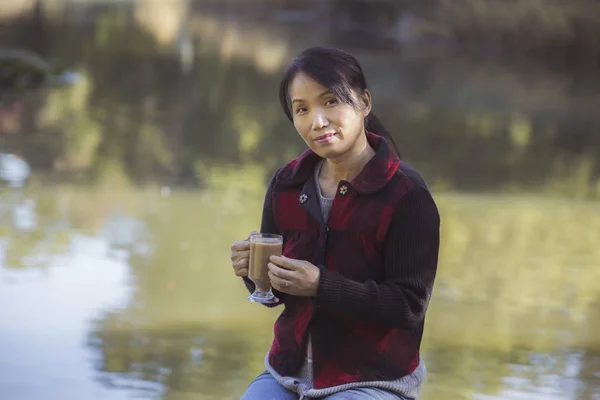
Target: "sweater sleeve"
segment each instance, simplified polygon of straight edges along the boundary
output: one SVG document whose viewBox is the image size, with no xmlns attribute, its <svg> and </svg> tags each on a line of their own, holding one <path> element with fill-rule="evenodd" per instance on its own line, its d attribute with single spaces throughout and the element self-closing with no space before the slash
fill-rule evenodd
<svg viewBox="0 0 600 400">
<path fill-rule="evenodd" d="M 263 208 L 260 233 L 281 234 L 274 215 L 272 204 L 272 196 L 275 179 L 279 171 L 279 169 L 274 175 L 268 185 L 267 188 L 263 205 Z M 275 307 L 283 303 L 286 294 L 278 291 L 276 289 L 272 289 L 274 295 L 279 299 L 279 303 L 269 304 L 263 304 L 270 308 Z M 244 277 L 243 281 L 250 293 L 253 293 L 255 289 L 255 285 L 248 277 Z"/>
<path fill-rule="evenodd" d="M 338 273 L 322 268 L 317 298 L 320 307 L 382 325 L 410 329 L 416 328 L 424 319 L 432 291 L 438 263 L 440 217 L 434 201 L 429 192 L 421 186 L 416 186 L 402 199 L 389 228 L 384 245 L 384 265 L 385 277 L 382 282 L 369 281 L 362 283 L 345 278 Z"/>
</svg>

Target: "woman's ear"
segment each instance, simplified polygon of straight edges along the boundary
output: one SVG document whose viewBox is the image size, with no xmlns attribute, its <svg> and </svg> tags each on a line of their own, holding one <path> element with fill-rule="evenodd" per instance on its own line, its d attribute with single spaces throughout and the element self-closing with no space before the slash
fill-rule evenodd
<svg viewBox="0 0 600 400">
<path fill-rule="evenodd" d="M 370 92 L 367 88 L 363 93 L 361 97 L 361 100 L 363 104 L 363 116 L 366 118 L 370 113 L 372 109 L 372 97 Z"/>
</svg>

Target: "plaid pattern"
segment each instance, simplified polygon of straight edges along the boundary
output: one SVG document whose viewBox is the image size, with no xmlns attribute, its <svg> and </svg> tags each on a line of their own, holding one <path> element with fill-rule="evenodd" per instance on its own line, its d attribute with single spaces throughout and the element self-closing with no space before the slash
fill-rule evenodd
<svg viewBox="0 0 600 400">
<path fill-rule="evenodd" d="M 261 231 L 284 235 L 284 255 L 290 258 L 308 260 L 322 269 L 319 293 L 315 299 L 278 294 L 285 307 L 274 326 L 274 338 L 268 357 L 269 365 L 282 376 L 290 376 L 298 372 L 305 357 L 309 328 L 312 336 L 314 388 L 319 389 L 359 382 L 394 380 L 410 373 L 418 366 L 420 344 L 423 331 L 423 319 L 409 327 L 386 319 L 385 314 L 370 320 L 370 314 L 376 315 L 380 302 L 400 303 L 398 299 L 370 289 L 389 278 L 386 274 L 387 257 L 386 238 L 401 199 L 415 187 L 414 180 L 404 173 L 399 159 L 383 138 L 368 132 L 368 140 L 377 153 L 352 182 L 341 181 L 326 225 L 322 218 L 315 180 L 311 177 L 320 158 L 309 149 L 277 172 L 267 191 Z M 424 284 L 426 288 L 422 290 L 415 284 L 414 293 L 421 293 L 424 304 L 428 303 L 434 272 Z M 346 305 L 359 304 L 355 311 Z M 437 261 L 437 248 L 434 252 L 434 265 Z"/>
</svg>

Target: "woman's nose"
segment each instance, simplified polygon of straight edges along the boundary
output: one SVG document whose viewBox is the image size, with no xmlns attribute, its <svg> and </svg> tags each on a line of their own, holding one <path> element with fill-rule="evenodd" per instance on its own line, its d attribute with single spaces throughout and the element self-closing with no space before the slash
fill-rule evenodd
<svg viewBox="0 0 600 400">
<path fill-rule="evenodd" d="M 327 126 L 329 122 L 328 122 L 327 118 L 322 114 L 324 113 L 317 112 L 315 115 L 313 122 L 313 129 L 315 130 L 322 129 L 322 128 Z"/>
</svg>

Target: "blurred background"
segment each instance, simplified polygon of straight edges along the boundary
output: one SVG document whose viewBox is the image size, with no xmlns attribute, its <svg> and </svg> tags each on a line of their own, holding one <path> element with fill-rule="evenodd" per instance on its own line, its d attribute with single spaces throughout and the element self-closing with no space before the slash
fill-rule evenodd
<svg viewBox="0 0 600 400">
<path fill-rule="evenodd" d="M 271 342 L 273 323 L 279 312 L 246 302 L 246 288 L 231 272 L 228 246 L 259 226 L 265 186 L 273 171 L 305 148 L 278 105 L 277 92 L 281 71 L 298 51 L 313 44 L 333 45 L 354 53 L 363 64 L 374 98 L 374 109 L 393 134 L 406 160 L 419 169 L 432 188 L 442 216 L 442 244 L 438 276 L 422 347 L 429 373 L 421 399 L 551 399 L 600 400 L 600 1 L 594 0 L 388 0 L 136 0 L 0 0 L 0 391 L 4 400 L 134 399 L 197 400 L 237 399 L 262 368 L 263 357 Z"/>
</svg>

